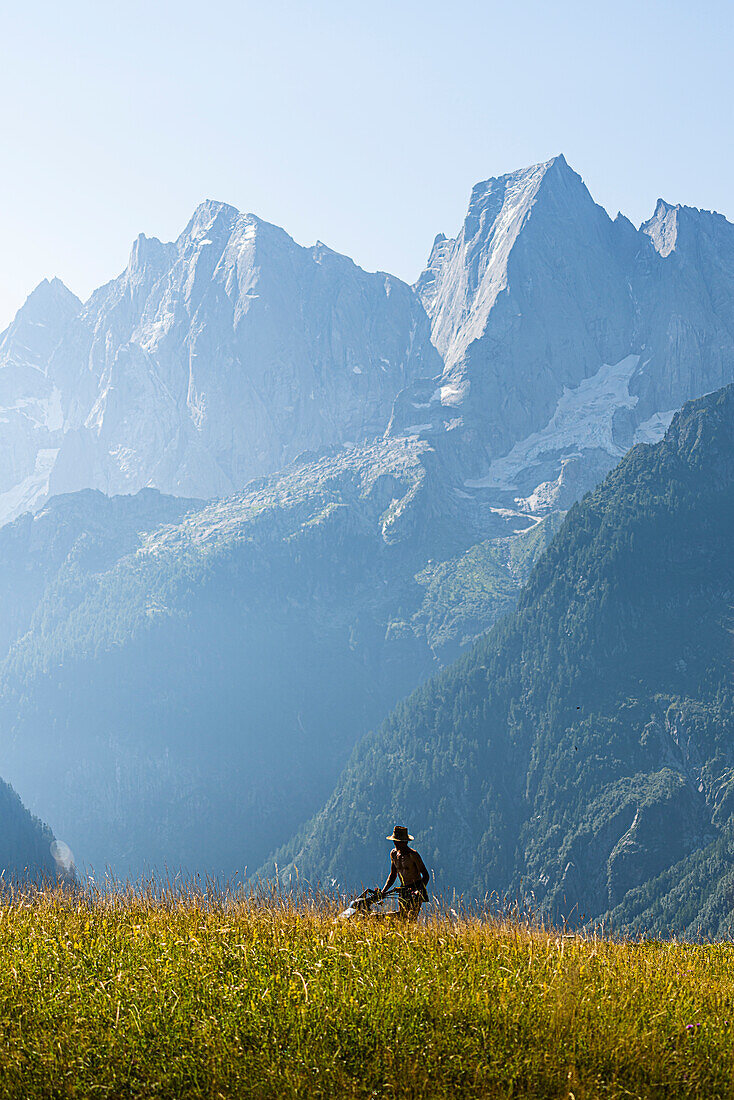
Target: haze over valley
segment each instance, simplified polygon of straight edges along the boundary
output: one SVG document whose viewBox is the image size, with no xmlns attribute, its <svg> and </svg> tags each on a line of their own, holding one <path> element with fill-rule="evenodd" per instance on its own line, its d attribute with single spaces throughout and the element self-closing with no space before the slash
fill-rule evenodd
<svg viewBox="0 0 734 1100">
<path fill-rule="evenodd" d="M 352 886 L 370 879 L 369 860 L 386 821 L 420 818 L 422 856 L 436 872 L 436 889 L 477 894 L 529 889 L 554 919 L 575 911 L 632 929 L 644 922 L 725 935 L 731 753 L 731 576 L 734 343 L 734 226 L 721 215 L 660 200 L 639 230 L 621 214 L 612 220 L 563 156 L 476 184 L 463 223 L 450 238 L 439 233 L 414 287 L 384 272 L 368 273 L 324 244 L 301 247 L 286 231 L 218 201 L 202 202 L 175 242 L 138 237 L 125 270 L 82 302 L 56 278 L 37 287 L 0 340 L 0 775 L 74 853 L 78 867 L 133 877 L 164 867 L 221 876 L 261 873 Z M 43 867 L 35 833 L 14 865 Z"/>
</svg>

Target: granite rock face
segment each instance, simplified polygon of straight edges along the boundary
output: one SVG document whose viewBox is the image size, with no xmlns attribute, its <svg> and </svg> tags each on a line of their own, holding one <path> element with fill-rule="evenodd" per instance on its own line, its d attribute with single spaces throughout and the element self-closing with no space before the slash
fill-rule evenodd
<svg viewBox="0 0 734 1100">
<path fill-rule="evenodd" d="M 108 493 L 133 492 L 148 485 L 179 496 L 218 498 L 244 486 L 248 480 L 284 466 L 303 450 L 366 440 L 384 433 L 396 394 L 415 377 L 440 370 L 440 360 L 430 342 L 428 320 L 413 290 L 392 275 L 368 273 L 321 243 L 302 249 L 281 229 L 218 202 L 202 203 L 177 242 L 168 244 L 141 236 L 135 241 L 126 272 L 94 293 L 83 307 L 57 282 L 36 290 L 0 344 L 0 378 L 5 383 L 3 404 L 13 410 L 14 426 L 4 434 L 7 459 L 2 468 L 0 519 L 6 521 L 52 494 L 93 487 Z M 44 404 L 31 408 L 28 396 Z"/>
<path fill-rule="evenodd" d="M 594 202 L 582 181 L 562 157 L 476 185 L 467 215 L 457 238 L 437 237 L 427 267 L 416 286 L 432 322 L 432 337 L 446 364 L 429 395 L 425 386 L 403 396 L 390 430 L 399 433 L 421 405 L 422 435 L 445 438 L 448 428 L 470 491 L 490 490 L 499 500 L 533 513 L 567 506 L 601 478 L 635 442 L 659 441 L 675 412 L 687 400 L 719 388 L 734 378 L 734 227 L 718 214 L 658 202 L 654 216 L 637 231 L 621 214 L 614 221 Z"/>
<path fill-rule="evenodd" d="M 63 441 L 64 419 L 61 393 L 48 372 L 48 364 L 55 348 L 81 307 L 81 302 L 57 279 L 40 284 L 29 297 L 9 327 L 0 337 L 0 522 L 24 511 L 48 494 L 49 478 Z"/>
<path fill-rule="evenodd" d="M 561 157 L 475 185 L 459 235 L 436 237 L 427 268 L 413 288 L 384 273 L 368 274 L 324 245 L 301 248 L 281 229 L 215 201 L 202 203 L 177 241 L 167 244 L 141 236 L 134 244 L 127 269 L 82 305 L 57 281 L 39 286 L 0 341 L 0 401 L 5 428 L 0 439 L 0 523 L 41 504 L 50 495 L 88 488 L 119 494 L 150 486 L 185 497 L 218 498 L 239 490 L 251 479 L 283 468 L 303 451 L 366 443 L 381 435 L 426 438 L 441 454 L 459 489 L 531 518 L 569 505 L 602 478 L 634 442 L 657 442 L 683 402 L 723 386 L 734 378 L 734 227 L 718 214 L 659 202 L 651 219 L 637 230 L 622 214 L 613 220 L 593 200 L 579 175 Z"/>
</svg>

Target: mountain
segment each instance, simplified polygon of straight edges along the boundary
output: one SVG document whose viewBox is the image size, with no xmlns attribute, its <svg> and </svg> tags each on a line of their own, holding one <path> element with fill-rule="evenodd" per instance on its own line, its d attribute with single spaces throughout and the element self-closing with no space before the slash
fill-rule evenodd
<svg viewBox="0 0 734 1100">
<path fill-rule="evenodd" d="M 397 703 L 508 612 L 566 508 L 603 477 L 635 441 L 656 442 L 681 403 L 734 378 L 732 226 L 718 215 L 661 203 L 640 230 L 597 207 L 578 175 L 561 158 L 476 185 L 464 224 L 455 238 L 437 237 L 428 268 L 414 289 L 384 273 L 368 274 L 322 245 L 302 249 L 282 230 L 220 203 L 203 203 L 175 243 L 139 237 L 125 272 L 81 304 L 57 281 L 40 286 L 0 341 L 3 430 L 0 435 L 0 523 L 33 508 L 0 530 L 0 770 L 87 862 L 126 873 L 165 863 L 223 872 L 260 863 L 326 801 L 354 744 Z"/>
<path fill-rule="evenodd" d="M 74 874 L 68 846 L 58 844 L 49 828 L 38 819 L 29 813 L 12 787 L 0 779 L 0 884 L 46 881 L 55 882 L 60 877 L 67 880 Z"/>
<path fill-rule="evenodd" d="M 435 453 L 426 442 L 400 438 L 302 460 L 276 475 L 251 482 L 241 493 L 208 505 L 164 496 L 153 490 L 110 498 L 93 489 L 59 497 L 0 529 L 0 770 L 71 844 L 80 862 L 126 875 L 166 866 L 229 875 L 258 865 L 324 802 L 358 737 L 382 719 L 394 704 L 513 606 L 522 583 L 556 528 L 554 517 L 529 525 L 523 534 L 501 537 L 508 521 L 455 494 Z"/>
<path fill-rule="evenodd" d="M 24 513 L 17 521 L 0 528 L 0 656 L 5 657 L 13 645 L 38 629 L 36 616 L 55 586 L 65 589 L 65 601 L 58 612 L 68 611 L 74 605 L 68 602 L 72 592 L 78 593 L 82 582 L 97 577 L 115 565 L 120 558 L 136 551 L 145 532 L 182 519 L 190 510 L 201 507 L 201 502 L 164 496 L 155 490 L 146 489 L 133 496 L 108 497 L 99 491 L 89 490 L 56 498 L 34 514 Z"/>
<path fill-rule="evenodd" d="M 718 934 L 729 927 L 734 776 L 732 641 L 734 610 L 734 385 L 684 406 L 659 444 L 637 445 L 595 491 L 570 510 L 558 534 L 534 568 L 516 611 L 500 622 L 461 659 L 398 706 L 379 731 L 361 740 L 326 806 L 275 859 L 284 874 L 356 885 L 379 878 L 387 825 L 407 822 L 441 892 L 464 891 L 473 896 L 525 892 L 552 918 L 604 918 L 621 928 Z"/>
<path fill-rule="evenodd" d="M 302 452 L 371 442 L 384 434 L 430 440 L 460 490 L 531 518 L 566 508 L 602 478 L 634 443 L 657 441 L 682 403 L 734 381 L 734 227 L 720 215 L 658 201 L 652 218 L 637 230 L 622 214 L 613 220 L 593 200 L 580 176 L 561 157 L 476 184 L 464 222 L 455 238 L 437 237 L 426 269 L 413 289 L 385 273 L 369 274 L 322 244 L 301 248 L 281 229 L 222 203 L 203 202 L 175 243 L 140 236 L 133 245 L 127 269 L 81 304 L 57 281 L 39 286 L 0 342 L 0 384 L 5 427 L 0 445 L 0 523 L 41 504 L 48 496 L 92 487 L 116 495 L 149 486 L 170 494 L 206 499 L 228 496 L 255 478 L 283 468 Z"/>
<path fill-rule="evenodd" d="M 58 281 L 38 287 L 0 341 L 0 376 L 6 420 L 0 523 L 56 494 L 92 487 L 114 495 L 150 486 L 181 496 L 207 498 L 226 496 L 255 477 L 285 466 L 303 450 L 367 440 L 384 433 L 396 393 L 414 378 L 440 370 L 440 360 L 430 342 L 427 317 L 411 288 L 385 273 L 369 274 L 322 244 L 301 248 L 283 230 L 222 203 L 203 202 L 175 244 L 139 236 L 133 246 L 127 269 L 82 305 Z"/>
<path fill-rule="evenodd" d="M 64 422 L 61 394 L 48 373 L 48 365 L 54 350 L 81 306 L 81 302 L 57 279 L 42 282 L 29 297 L 9 327 L 0 337 L 0 522 L 23 512 L 48 493 L 49 478 L 60 449 Z"/>
<path fill-rule="evenodd" d="M 455 239 L 436 238 L 428 266 L 415 286 L 431 318 L 433 340 L 444 361 L 443 374 L 429 390 L 421 383 L 413 391 L 422 407 L 423 435 L 431 439 L 450 436 L 466 492 L 489 491 L 498 505 L 505 503 L 531 514 L 568 506 L 602 478 L 634 443 L 657 441 L 682 403 L 734 381 L 734 227 L 719 214 L 658 202 L 654 216 L 637 231 L 621 214 L 613 221 L 592 199 L 582 180 L 562 157 L 475 185 L 463 226 Z M 413 417 L 409 394 L 404 396 L 390 429 L 398 433 Z"/>
<path fill-rule="evenodd" d="M 605 363 L 616 363 L 631 351 L 624 337 L 634 310 L 626 282 L 630 246 L 629 223 L 613 223 L 603 209 L 594 203 L 580 177 L 561 158 L 475 185 L 463 226 L 455 241 L 438 240 L 417 287 L 432 319 L 432 337 L 444 360 L 441 402 L 463 416 L 477 453 L 501 454 L 548 422 L 565 387 L 571 390 Z"/>
</svg>

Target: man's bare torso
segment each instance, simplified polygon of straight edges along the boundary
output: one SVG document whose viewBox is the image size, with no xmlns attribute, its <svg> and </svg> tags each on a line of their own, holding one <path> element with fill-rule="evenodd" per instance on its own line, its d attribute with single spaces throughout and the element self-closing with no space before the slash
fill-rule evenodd
<svg viewBox="0 0 734 1100">
<path fill-rule="evenodd" d="M 406 847 L 402 852 L 395 847 L 391 852 L 391 862 L 399 877 L 402 885 L 409 886 L 421 883 L 421 875 L 424 869 L 424 864 L 419 854 L 412 849 Z"/>
</svg>

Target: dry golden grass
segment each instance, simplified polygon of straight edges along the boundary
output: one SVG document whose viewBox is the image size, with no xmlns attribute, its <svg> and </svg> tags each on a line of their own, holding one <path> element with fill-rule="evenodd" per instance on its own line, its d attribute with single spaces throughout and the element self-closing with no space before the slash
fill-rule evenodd
<svg viewBox="0 0 734 1100">
<path fill-rule="evenodd" d="M 367 920 L 333 924 L 334 910 L 325 902 L 291 905 L 273 898 L 248 899 L 211 890 L 179 892 L 132 891 L 108 895 L 58 890 L 17 896 L 0 905 L 0 1097 L 420 1097 L 734 1097 L 734 947 L 653 942 L 625 943 L 570 937 L 511 922 L 433 919 L 417 927 Z"/>
</svg>

